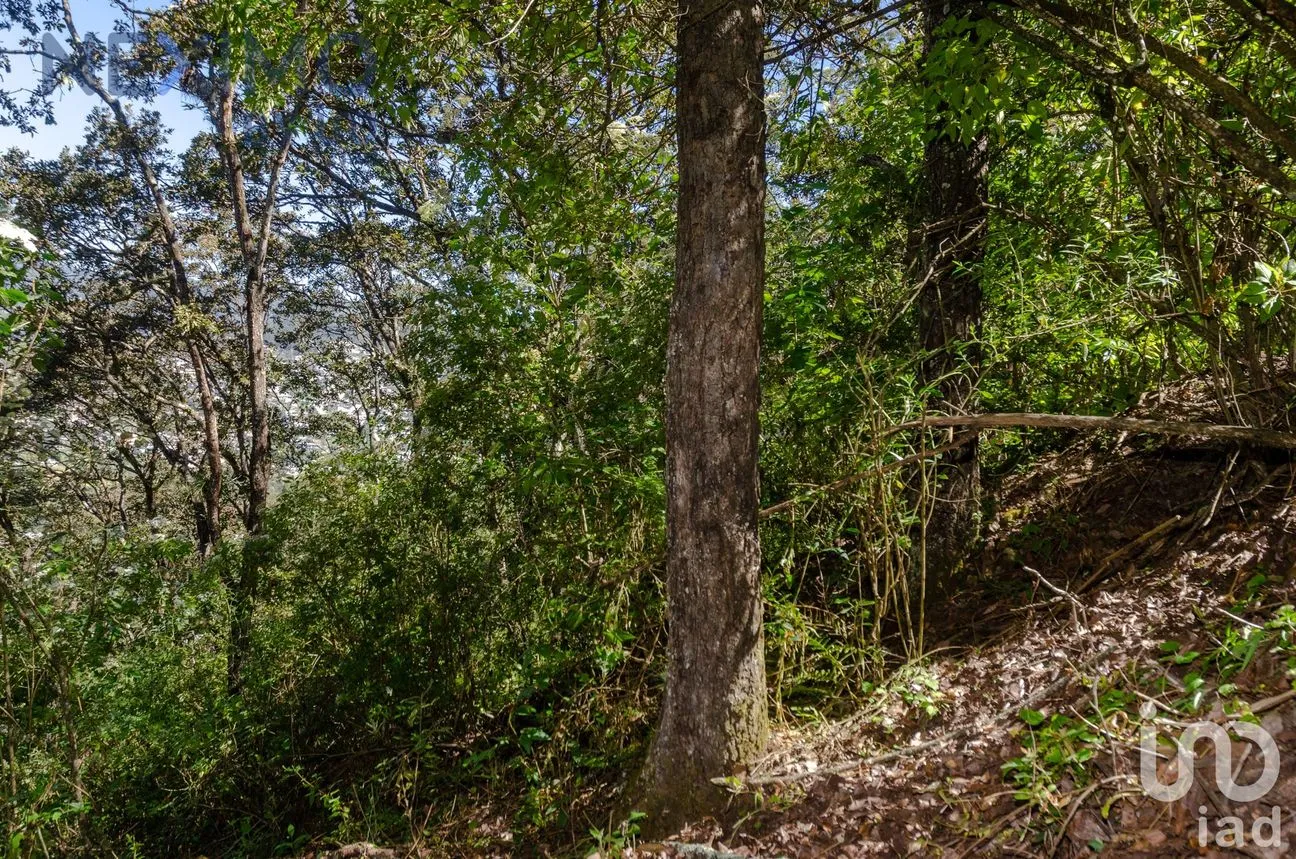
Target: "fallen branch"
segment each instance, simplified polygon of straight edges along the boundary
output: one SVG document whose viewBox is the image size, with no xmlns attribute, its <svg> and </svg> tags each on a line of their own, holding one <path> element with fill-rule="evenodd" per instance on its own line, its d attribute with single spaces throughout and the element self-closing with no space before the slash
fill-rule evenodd
<svg viewBox="0 0 1296 859">
<path fill-rule="evenodd" d="M 1192 437 L 1241 442 L 1277 449 L 1296 450 L 1296 434 L 1268 429 L 1194 422 L 1162 421 L 1125 417 L 1117 417 L 1031 413 L 992 413 L 979 415 L 937 416 L 904 423 L 891 428 L 888 434 L 912 429 L 954 427 L 973 429 L 1013 428 L 1018 427 L 1116 431 Z"/>
<path fill-rule="evenodd" d="M 741 855 L 730 852 L 719 851 L 704 845 L 681 842 L 669 841 L 664 844 L 684 856 L 697 856 L 706 859 L 745 859 Z"/>
<path fill-rule="evenodd" d="M 1275 708 L 1296 697 L 1296 689 L 1291 689 L 1257 702 L 1249 706 L 1249 710 L 1251 714 L 1258 714 Z M 1242 714 L 1238 714 L 1236 718 L 1241 718 Z"/>
<path fill-rule="evenodd" d="M 1070 592 L 1053 584 L 1048 580 L 1038 571 L 1028 566 L 1022 565 L 1022 569 L 1030 573 L 1047 589 L 1058 597 L 1067 600 L 1078 610 L 1082 613 L 1084 612 L 1084 606 L 1076 596 Z"/>
<path fill-rule="evenodd" d="M 1028 566 L 1022 565 L 1022 569 L 1030 573 L 1047 589 L 1053 593 L 1058 597 L 1065 599 L 1077 606 L 1081 605 L 1080 601 L 1071 593 L 1053 584 L 1049 581 L 1038 571 Z"/>
<path fill-rule="evenodd" d="M 1163 535 L 1179 524 L 1183 519 L 1183 515 L 1174 515 L 1138 537 L 1129 543 L 1119 548 L 1103 558 L 1096 569 L 1081 585 L 1077 590 L 1078 593 L 1083 593 L 1103 579 L 1111 570 L 1114 562 Z"/>
</svg>

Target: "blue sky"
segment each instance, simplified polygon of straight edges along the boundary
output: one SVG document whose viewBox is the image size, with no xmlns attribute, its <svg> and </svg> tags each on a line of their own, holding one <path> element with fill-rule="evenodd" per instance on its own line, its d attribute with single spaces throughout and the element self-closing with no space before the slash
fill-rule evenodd
<svg viewBox="0 0 1296 859">
<path fill-rule="evenodd" d="M 84 140 L 85 120 L 91 109 L 102 104 L 96 96 L 86 94 L 74 85 L 60 90 L 53 95 L 55 124 L 38 126 L 34 135 L 25 134 L 12 127 L 0 126 L 0 151 L 18 146 L 41 158 L 54 158 L 66 147 L 76 146 Z M 196 102 L 173 90 L 149 102 L 125 100 L 129 103 L 159 111 L 165 125 L 173 130 L 171 148 L 178 151 L 184 149 L 195 134 L 204 129 L 205 121 L 201 112 L 195 109 Z M 71 0 L 75 21 L 82 35 L 93 31 L 103 37 L 113 30 L 116 11 L 104 0 Z M 0 74 L 0 88 L 11 91 L 31 89 L 40 80 L 41 62 L 39 58 L 13 57 L 11 74 Z M 0 45 L 16 48 L 19 34 L 12 31 L 0 31 Z M 157 8 L 166 4 L 161 2 L 145 2 L 140 8 Z"/>
</svg>

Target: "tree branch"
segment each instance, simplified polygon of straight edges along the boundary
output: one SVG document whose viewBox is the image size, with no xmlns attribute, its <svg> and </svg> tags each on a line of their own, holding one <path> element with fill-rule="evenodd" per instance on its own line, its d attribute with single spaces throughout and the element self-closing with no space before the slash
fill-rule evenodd
<svg viewBox="0 0 1296 859">
<path fill-rule="evenodd" d="M 1296 434 L 1268 429 L 1194 422 L 1162 421 L 1137 418 L 1033 413 L 992 413 L 988 414 L 931 417 L 898 425 L 888 430 L 887 434 L 914 429 L 959 427 L 973 429 L 985 429 L 1019 427 L 1071 429 L 1085 431 L 1101 430 L 1203 438 L 1246 443 L 1269 448 L 1296 450 Z"/>
</svg>

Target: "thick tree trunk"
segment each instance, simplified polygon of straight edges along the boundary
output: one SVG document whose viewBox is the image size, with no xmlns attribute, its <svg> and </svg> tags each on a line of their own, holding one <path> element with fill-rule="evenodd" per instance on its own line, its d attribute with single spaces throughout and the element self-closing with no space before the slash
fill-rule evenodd
<svg viewBox="0 0 1296 859">
<path fill-rule="evenodd" d="M 765 745 L 768 728 L 758 530 L 758 375 L 764 281 L 765 124 L 762 75 L 763 9 L 754 0 L 684 0 L 678 22 L 678 75 L 679 208 L 675 288 L 671 310 L 666 388 L 669 667 L 660 723 L 647 762 L 645 810 L 654 829 L 667 829 L 723 798 L 711 779 L 741 771 Z"/>
<path fill-rule="evenodd" d="M 970 410 L 979 378 L 981 357 L 977 343 L 982 315 L 982 293 L 978 267 L 984 255 L 987 211 L 988 142 L 982 133 L 969 142 L 959 139 L 959 129 L 946 105 L 942 104 L 931 131 L 935 133 L 924 152 L 922 201 L 923 233 L 920 249 L 920 344 L 928 356 L 922 365 L 923 380 L 938 392 L 930 407 L 954 415 Z M 977 535 L 979 520 L 979 485 L 978 445 L 975 440 L 946 454 L 937 464 L 924 530 L 923 553 L 927 586 L 939 592 L 947 589 Z M 939 48 L 944 37 L 939 31 L 948 19 L 967 16 L 972 5 L 965 0 L 929 0 L 924 16 L 924 46 L 927 54 Z"/>
</svg>

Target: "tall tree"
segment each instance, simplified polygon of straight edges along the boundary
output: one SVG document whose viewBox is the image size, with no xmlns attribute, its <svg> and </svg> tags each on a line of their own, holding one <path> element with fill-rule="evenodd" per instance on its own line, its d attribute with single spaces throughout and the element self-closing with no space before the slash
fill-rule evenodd
<svg viewBox="0 0 1296 859">
<path fill-rule="evenodd" d="M 292 143 L 294 128 L 309 96 L 314 77 L 314 59 L 310 59 L 305 79 L 298 91 L 291 111 L 283 111 L 283 128 L 269 157 L 259 220 L 255 220 L 249 195 L 246 169 L 235 122 L 236 85 L 232 74 L 222 77 L 218 85 L 207 86 L 209 118 L 218 136 L 218 149 L 226 172 L 238 243 L 246 271 L 244 296 L 246 349 L 250 423 L 248 454 L 248 494 L 244 525 L 250 541 L 245 547 L 240 576 L 235 586 L 232 601 L 233 613 L 227 683 L 230 693 L 236 693 L 241 689 L 243 663 L 250 645 L 252 614 L 260 577 L 261 560 L 255 538 L 261 536 L 269 494 L 271 470 L 270 415 L 266 331 L 269 303 L 266 267 L 275 219 L 280 182 Z"/>
<path fill-rule="evenodd" d="M 675 285 L 668 332 L 666 395 L 669 668 L 660 724 L 648 759 L 648 811 L 656 827 L 667 827 L 713 801 L 713 778 L 741 770 L 764 746 L 768 732 L 758 529 L 758 376 L 764 283 L 765 122 L 762 61 L 763 9 L 759 2 L 681 2 L 677 27 L 677 116 L 679 187 Z"/>
<path fill-rule="evenodd" d="M 921 199 L 922 231 L 920 246 L 920 342 L 926 356 L 922 366 L 924 382 L 935 389 L 934 407 L 952 414 L 966 413 L 972 405 L 981 365 L 977 343 L 982 313 L 982 289 L 978 267 L 986 251 L 988 139 L 983 130 L 968 136 L 948 101 L 942 97 L 930 128 L 924 155 Z M 978 445 L 976 440 L 954 449 L 939 460 L 931 510 L 925 521 L 923 549 L 928 583 L 941 591 L 949 586 L 951 577 L 976 535 L 979 503 Z M 923 14 L 924 62 L 929 64 L 929 85 L 950 86 L 948 75 L 933 81 L 930 68 L 934 56 L 946 70 L 961 64 L 950 60 L 949 52 L 973 45 L 975 30 L 962 31 L 954 22 L 966 19 L 973 7 L 967 0 L 929 0 Z"/>
<path fill-rule="evenodd" d="M 137 169 L 153 201 L 170 264 L 170 300 L 174 311 L 182 315 L 193 312 L 196 307 L 183 238 L 176 224 L 172 205 L 160 176 L 144 150 L 138 126 L 118 97 L 110 91 L 96 68 L 92 49 L 83 40 L 76 26 L 70 2 L 61 5 L 61 22 L 65 29 L 71 49 L 69 70 L 83 87 L 88 88 L 106 105 L 122 132 L 121 139 L 122 158 Z M 213 390 L 209 360 L 198 337 L 190 334 L 184 338 L 202 410 L 207 474 L 203 484 L 203 502 L 195 505 L 195 527 L 199 552 L 203 556 L 210 555 L 221 538 L 222 460 L 221 450 L 222 440 L 216 401 Z"/>
</svg>

